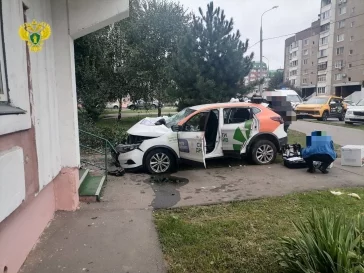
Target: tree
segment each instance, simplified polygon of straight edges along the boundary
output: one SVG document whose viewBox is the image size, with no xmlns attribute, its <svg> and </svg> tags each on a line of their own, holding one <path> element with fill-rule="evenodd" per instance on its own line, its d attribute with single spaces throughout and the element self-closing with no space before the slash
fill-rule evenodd
<svg viewBox="0 0 364 273">
<path fill-rule="evenodd" d="M 279 89 L 282 88 L 282 87 L 284 83 L 284 72 L 279 70 L 274 73 L 273 77 L 271 77 L 268 86 L 269 86 L 269 90 Z"/>
<path fill-rule="evenodd" d="M 132 64 L 138 68 L 139 85 L 144 88 L 142 92 L 135 92 L 131 94 L 133 98 L 143 98 L 148 101 L 155 99 L 161 102 L 166 102 L 167 98 L 167 91 L 171 85 L 171 81 L 168 77 L 168 71 L 171 65 L 171 56 L 176 51 L 178 38 L 183 35 L 186 29 L 189 18 L 183 6 L 177 3 L 164 0 L 159 1 L 155 0 L 141 0 L 134 3 L 135 13 L 138 15 L 132 18 L 127 34 L 128 46 L 133 49 L 131 53 Z M 158 106 L 158 115 L 161 116 L 161 108 Z"/>
<path fill-rule="evenodd" d="M 240 41 L 241 36 L 239 31 L 233 32 L 233 19 L 227 20 L 224 11 L 219 8 L 214 8 L 213 2 L 207 5 L 207 10 L 205 15 L 200 7 L 199 12 L 199 16 L 194 15 L 190 27 L 180 39 L 178 45 L 177 51 L 172 56 L 173 61 L 170 75 L 174 86 L 172 94 L 179 100 L 179 108 L 196 104 L 219 102 L 227 101 L 238 93 L 242 94 L 245 92 L 243 83 L 244 77 L 248 74 L 252 67 L 253 53 L 248 56 L 244 56 L 248 47 L 248 39 L 244 42 Z"/>
</svg>

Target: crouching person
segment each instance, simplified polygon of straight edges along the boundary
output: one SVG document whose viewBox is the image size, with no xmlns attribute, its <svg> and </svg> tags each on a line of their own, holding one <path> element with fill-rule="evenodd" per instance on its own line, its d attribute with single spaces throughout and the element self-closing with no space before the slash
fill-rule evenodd
<svg viewBox="0 0 364 273">
<path fill-rule="evenodd" d="M 334 160 L 338 157 L 334 149 L 334 145 L 332 140 L 330 136 L 327 136 L 325 132 L 319 131 L 311 132 L 311 136 L 306 136 L 306 147 L 302 151 L 302 157 L 306 162 L 308 166 L 308 172 L 313 173 L 315 172 L 314 161 L 322 162 L 319 168 L 322 173 L 326 174 L 328 173 L 327 169 Z"/>
</svg>

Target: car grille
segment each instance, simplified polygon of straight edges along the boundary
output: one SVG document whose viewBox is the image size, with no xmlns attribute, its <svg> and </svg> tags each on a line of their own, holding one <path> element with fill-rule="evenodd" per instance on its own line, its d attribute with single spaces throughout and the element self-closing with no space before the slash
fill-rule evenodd
<svg viewBox="0 0 364 273">
<path fill-rule="evenodd" d="M 296 110 L 296 114 L 306 114 L 306 113 L 310 115 L 319 115 L 319 111 L 305 110 Z"/>
<path fill-rule="evenodd" d="M 364 116 L 364 112 L 354 111 L 353 114 L 357 116 Z"/>
<path fill-rule="evenodd" d="M 353 122 L 359 122 L 363 123 L 364 121 L 364 119 L 362 119 L 350 118 L 349 120 Z"/>
</svg>

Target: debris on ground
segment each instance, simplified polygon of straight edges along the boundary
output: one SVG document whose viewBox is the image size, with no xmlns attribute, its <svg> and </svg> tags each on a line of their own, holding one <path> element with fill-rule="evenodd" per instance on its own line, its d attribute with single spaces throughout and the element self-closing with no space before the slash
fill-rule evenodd
<svg viewBox="0 0 364 273">
<path fill-rule="evenodd" d="M 114 166 L 109 166 L 108 170 L 108 174 L 114 176 L 123 176 L 125 174 L 125 170 L 121 167 L 120 167 L 113 165 Z"/>
<path fill-rule="evenodd" d="M 337 195 L 338 196 L 344 194 L 342 192 L 338 191 L 330 191 L 333 195 Z"/>
<path fill-rule="evenodd" d="M 360 200 L 361 199 L 359 195 L 355 193 L 351 193 L 347 195 Z"/>
</svg>

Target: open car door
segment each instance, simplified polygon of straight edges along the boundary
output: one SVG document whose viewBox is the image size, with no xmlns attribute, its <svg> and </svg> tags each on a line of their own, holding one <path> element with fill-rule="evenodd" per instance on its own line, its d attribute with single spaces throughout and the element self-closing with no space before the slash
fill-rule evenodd
<svg viewBox="0 0 364 273">
<path fill-rule="evenodd" d="M 206 144 L 205 137 L 205 127 L 209 112 L 200 112 L 190 118 L 186 123 L 182 125 L 182 130 L 178 132 L 178 142 L 179 148 L 180 158 L 187 161 L 191 163 L 196 163 L 201 164 L 206 168 L 205 157 L 205 148 Z"/>
</svg>

